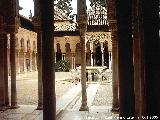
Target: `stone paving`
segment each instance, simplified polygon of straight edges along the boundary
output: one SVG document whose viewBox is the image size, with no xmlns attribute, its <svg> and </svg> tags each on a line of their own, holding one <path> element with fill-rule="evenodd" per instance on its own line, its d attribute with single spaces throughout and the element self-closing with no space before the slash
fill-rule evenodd
<svg viewBox="0 0 160 120">
<path fill-rule="evenodd" d="M 94 106 L 111 106 L 112 104 L 112 85 L 110 81 L 109 83 L 105 83 L 100 85 L 95 96 L 94 100 L 92 104 Z"/>
<path fill-rule="evenodd" d="M 118 120 L 118 114 L 115 114 L 111 113 L 112 97 L 112 86 L 111 82 L 107 82 L 109 81 L 105 82 L 100 82 L 96 84 L 96 83 L 88 85 L 87 92 L 87 99 L 88 103 L 89 111 L 79 111 L 79 109 L 81 105 L 81 96 L 79 100 L 75 100 L 68 108 L 66 108 L 62 115 L 57 119 L 60 120 Z M 94 101 L 93 99 L 94 97 Z"/>
<path fill-rule="evenodd" d="M 57 81 L 56 84 L 56 90 L 57 102 L 59 101 L 58 105 L 56 106 L 61 107 L 60 103 L 62 103 L 66 104 L 66 101 L 71 103 L 68 105 L 64 105 L 62 109 L 59 110 L 61 110 L 60 114 L 58 114 L 57 120 L 107 120 L 105 119 L 113 120 L 117 120 L 118 116 L 117 114 L 113 114 L 111 113 L 112 93 L 112 86 L 111 82 L 105 82 L 107 81 L 94 83 L 89 83 L 87 89 L 87 93 L 88 101 L 89 111 L 83 112 L 85 111 L 79 111 L 79 109 L 81 105 L 81 95 L 80 93 L 81 89 L 80 84 L 76 85 L 74 83 L 67 81 Z M 37 107 L 37 92 L 38 94 L 37 85 L 37 74 L 35 71 L 35 73 L 24 75 L 18 75 L 17 86 L 18 100 L 18 104 L 22 104 L 19 109 L 10 109 L 4 112 L 0 111 L 0 120 L 43 120 L 43 112 L 34 109 Z M 75 96 L 72 95 L 75 94 Z"/>
<path fill-rule="evenodd" d="M 97 110 L 93 109 L 93 111 L 88 111 L 90 112 L 86 111 L 68 111 L 65 113 L 64 113 L 63 117 L 58 119 L 59 120 L 119 120 L 118 117 L 118 115 L 117 114 L 113 114 L 110 112 L 106 112 L 104 108 L 102 112 L 101 110 L 100 112 Z"/>
<path fill-rule="evenodd" d="M 20 105 L 20 108 L 16 109 L 9 109 L 4 112 L 1 111 L 0 116 L 0 120 L 39 120 L 39 117 L 42 113 L 43 112 L 39 110 L 35 110 L 36 106 L 32 105 Z"/>
<path fill-rule="evenodd" d="M 20 74 L 17 76 L 17 96 L 18 104 L 21 105 L 37 105 L 38 103 L 38 82 L 37 78 L 38 76 L 37 72 L 32 72 L 34 73 Z M 58 99 L 63 95 L 71 88 L 74 86 L 75 86 L 75 84 L 69 81 L 57 81 L 55 82 L 56 86 L 56 99 Z M 9 89 L 10 87 L 10 81 L 9 83 Z"/>
</svg>

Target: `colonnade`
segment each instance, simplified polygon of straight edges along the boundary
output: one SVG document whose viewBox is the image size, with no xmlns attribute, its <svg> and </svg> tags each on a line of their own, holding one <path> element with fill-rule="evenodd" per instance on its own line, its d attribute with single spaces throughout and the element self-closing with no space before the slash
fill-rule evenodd
<svg viewBox="0 0 160 120">
<path fill-rule="evenodd" d="M 115 4 L 109 4 L 108 6 L 116 7 L 116 17 L 111 13 L 112 18 L 110 22 L 111 26 L 113 23 L 117 25 L 117 30 L 112 28 L 112 37 L 115 38 L 113 42 L 112 61 L 117 67 L 113 66 L 113 74 L 117 76 L 118 74 L 119 88 L 118 94 L 119 92 L 118 104 L 113 104 L 112 108 L 114 107 L 119 109 L 119 115 L 122 117 L 135 117 L 135 119 L 142 119 L 142 115 L 151 117 L 156 116 L 160 117 L 160 94 L 157 94 L 160 88 L 159 73 L 160 75 L 160 51 L 160 43 L 159 38 L 157 32 L 159 29 L 157 24 L 159 20 L 157 16 L 159 15 L 154 12 L 158 12 L 158 1 L 149 0 L 147 1 L 139 0 L 134 2 L 129 0 L 127 1 L 119 1 Z M 37 13 L 35 17 L 41 16 L 36 19 L 35 26 L 41 25 L 42 29 L 38 30 L 39 32 L 39 37 L 42 43 L 39 48 L 40 48 L 42 55 L 41 57 L 39 56 L 41 63 L 41 65 L 39 61 L 39 72 L 41 72 L 39 78 L 39 94 L 41 97 L 40 106 L 42 106 L 42 88 L 43 90 L 43 116 L 44 120 L 56 120 L 56 101 L 55 88 L 54 53 L 53 36 L 54 38 L 53 31 L 53 0 L 41 0 L 35 3 L 40 6 L 40 10 L 41 14 Z M 0 109 L 5 108 L 9 102 L 8 99 L 8 90 L 7 86 L 8 78 L 8 74 L 6 74 L 8 71 L 6 64 L 7 64 L 6 53 L 7 49 L 6 45 L 7 37 L 6 33 L 10 34 L 10 49 L 11 83 L 11 108 L 17 108 L 16 85 L 16 58 L 15 39 L 17 15 L 16 11 L 18 8 L 14 7 L 18 4 L 14 1 L 14 6 L 10 1 L 2 0 L 4 7 L 0 5 L 0 59 Z M 87 103 L 85 66 L 86 67 L 85 44 L 85 37 L 87 21 L 86 6 L 86 0 L 78 0 L 78 22 L 80 33 L 81 55 L 82 60 L 81 61 L 82 69 L 81 67 L 82 99 L 82 104 L 80 110 L 88 110 Z M 7 17 L 5 16 L 4 9 L 8 4 L 11 8 L 8 11 L 9 20 L 7 22 Z M 117 103 L 117 94 L 115 99 L 114 99 L 113 103 Z M 117 93 L 117 89 L 113 83 L 113 88 Z M 113 51 L 117 51 L 117 43 L 118 45 L 118 52 L 113 52 Z M 116 34 L 118 38 L 118 43 L 116 40 Z M 113 81 L 116 83 L 116 77 Z M 117 75 L 115 71 L 118 71 Z M 116 19 L 116 21 L 111 21 Z M 6 23 L 8 24 L 6 27 Z"/>
<path fill-rule="evenodd" d="M 111 38 L 109 38 L 101 42 L 101 39 L 100 39 L 96 41 L 100 44 L 97 44 L 97 46 L 95 41 L 91 41 L 87 39 L 86 40 L 86 35 L 85 38 L 85 47 L 86 61 L 86 65 L 88 66 L 106 66 L 110 69 L 111 69 L 112 63 L 112 48 L 107 45 L 111 43 L 107 42 L 111 40 Z M 66 60 L 70 62 L 71 64 L 71 68 L 73 69 L 80 65 L 81 63 L 80 54 L 77 54 L 81 52 L 78 47 L 79 47 L 78 45 L 79 43 L 80 45 L 78 36 L 77 35 L 78 41 L 77 41 L 71 38 L 73 37 L 67 37 L 69 38 L 69 42 L 67 43 L 66 44 L 65 39 L 62 39 L 63 37 L 59 40 L 56 39 L 58 39 L 57 37 L 54 42 L 62 40 L 61 41 L 56 44 L 55 50 L 56 58 L 55 58 L 57 61 L 62 60 Z M 98 65 L 96 59 L 97 59 L 96 54 L 100 55 L 102 57 L 98 59 L 102 60 L 100 61 L 102 62 Z M 100 51 L 98 52 L 96 51 L 97 47 L 100 47 Z M 110 32 L 106 33 L 107 34 Z"/>
<path fill-rule="evenodd" d="M 29 52 L 23 52 L 20 50 L 16 50 L 16 65 L 17 69 L 16 72 L 19 73 L 23 73 L 28 72 L 37 71 L 37 58 L 36 55 L 37 57 L 37 52 L 33 51 Z M 10 68 L 9 69 L 10 71 Z"/>
<path fill-rule="evenodd" d="M 99 42 L 102 40 L 98 40 L 100 41 L 97 41 L 100 45 L 99 48 L 100 46 L 100 51 L 99 52 L 101 53 L 97 53 L 96 48 L 97 50 L 98 45 L 97 47 L 94 41 L 89 42 L 89 47 L 90 55 L 90 59 L 89 59 L 91 64 L 89 65 L 92 66 L 106 66 L 110 69 L 111 69 L 112 63 L 112 53 L 110 47 L 109 49 L 108 41 L 110 40 L 108 40 L 101 42 Z M 96 60 L 96 54 L 100 54 L 101 58 L 100 57 L 101 61 L 101 64 L 99 65 L 97 65 Z M 107 55 L 108 56 L 105 56 L 105 52 Z M 108 61 L 107 65 L 105 62 L 107 62 Z M 109 59 L 106 61 L 104 60 Z M 107 50 L 105 48 L 106 46 Z M 107 43 L 106 45 L 104 44 Z"/>
<path fill-rule="evenodd" d="M 16 45 L 16 35 L 18 23 L 17 25 L 18 18 L 16 17 L 18 14 L 18 12 L 14 9 L 18 9 L 19 8 L 15 5 L 18 5 L 18 1 L 14 1 L 12 4 L 12 1 L 6 1 L 2 0 L 0 6 L 0 45 L 0 66 L 0 109 L 6 109 L 9 105 L 11 109 L 12 108 L 16 108 L 18 107 L 17 103 L 16 84 Z M 11 78 L 11 102 L 9 101 L 8 80 L 8 49 L 7 34 L 11 35 L 10 36 L 10 60 Z M 8 7 L 8 6 L 10 6 L 9 10 Z M 5 10 L 7 11 L 4 11 Z"/>
</svg>

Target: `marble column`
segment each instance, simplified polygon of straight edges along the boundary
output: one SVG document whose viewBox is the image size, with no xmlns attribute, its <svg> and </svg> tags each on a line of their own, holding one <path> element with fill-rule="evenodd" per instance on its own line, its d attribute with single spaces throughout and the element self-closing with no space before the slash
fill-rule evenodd
<svg viewBox="0 0 160 120">
<path fill-rule="evenodd" d="M 133 39 L 134 39 L 133 43 L 134 57 L 133 56 L 134 64 L 134 81 L 135 99 L 135 120 L 141 120 L 143 119 L 139 116 L 145 116 L 145 110 L 144 112 L 145 104 L 145 88 L 144 71 L 144 58 L 143 60 L 144 54 L 144 50 L 143 52 L 144 47 L 143 43 L 144 43 L 142 26 L 142 22 L 140 16 L 141 13 L 140 12 L 139 0 L 135 0 L 135 1 L 133 5 L 134 10 L 133 15 Z"/>
<path fill-rule="evenodd" d="M 38 110 L 42 110 L 43 108 L 43 93 L 42 89 L 43 91 L 42 77 L 42 34 L 39 30 L 37 33 L 37 50 L 38 58 L 37 62 L 38 74 L 38 104 L 37 108 Z"/>
<path fill-rule="evenodd" d="M 90 48 L 91 52 L 90 56 L 91 60 L 90 58 L 91 62 L 91 66 L 93 66 L 94 62 L 93 55 L 93 42 L 90 42 Z"/>
<path fill-rule="evenodd" d="M 55 62 L 56 64 L 56 59 L 57 55 L 56 57 L 56 52 L 54 53 L 55 55 Z"/>
<path fill-rule="evenodd" d="M 74 66 L 73 63 L 74 65 L 73 60 L 73 55 L 72 57 L 72 69 L 74 69 Z"/>
<path fill-rule="evenodd" d="M 81 51 L 81 77 L 82 93 L 82 102 L 81 106 L 79 110 L 82 111 L 88 111 L 87 100 L 86 85 L 86 60 L 85 45 L 85 38 L 87 27 L 87 19 L 86 4 L 86 0 L 78 0 L 77 3 L 77 15 L 78 25 L 80 33 L 80 37 Z"/>
<path fill-rule="evenodd" d="M 109 52 L 109 68 L 111 71 L 112 67 L 112 54 L 110 50 Z"/>
<path fill-rule="evenodd" d="M 33 62 L 32 52 L 30 51 L 31 52 L 30 55 L 30 72 L 34 70 L 32 69 L 33 67 L 32 60 Z"/>
<path fill-rule="evenodd" d="M 141 12 L 139 18 L 141 21 L 142 22 L 140 27 L 142 30 L 142 34 L 140 30 L 140 32 L 144 41 L 142 42 L 144 47 L 144 55 L 145 71 L 144 77 L 145 83 L 145 93 L 146 105 L 145 107 L 146 115 L 151 116 L 153 116 L 154 115 L 159 117 L 159 118 L 156 119 L 160 119 L 160 94 L 159 95 L 160 85 L 160 81 L 159 77 L 160 73 L 160 40 L 159 33 L 160 35 L 159 28 L 159 19 L 158 14 L 159 8 L 158 10 L 159 5 L 159 1 L 147 0 L 148 1 L 143 1 L 143 6 L 142 3 L 142 1 L 139 1 L 141 6 L 139 6 Z"/>
<path fill-rule="evenodd" d="M 72 68 L 75 69 L 76 65 L 75 67 L 75 62 L 76 50 L 76 43 L 70 43 L 71 47 L 70 45 L 71 50 L 72 60 Z"/>
<path fill-rule="evenodd" d="M 134 84 L 134 76 L 133 57 L 133 40 L 132 33 L 133 29 L 132 27 L 133 23 L 132 18 L 132 1 L 128 0 L 129 1 L 116 1 L 116 9 L 117 23 L 118 41 L 118 55 L 119 59 L 118 63 L 119 69 L 119 105 L 120 107 L 119 112 L 119 116 L 124 117 L 134 117 L 135 115 L 135 103 Z"/>
<path fill-rule="evenodd" d="M 43 108 L 43 90 L 42 75 L 42 32 L 40 28 L 40 22 L 41 24 L 40 19 L 40 18 L 37 14 L 37 16 L 34 16 L 33 19 L 34 27 L 37 33 L 37 57 L 35 54 L 35 59 L 37 59 L 37 63 L 38 75 L 38 103 L 37 110 L 42 110 Z M 39 2 L 36 4 L 39 5 Z M 35 10 L 36 12 L 38 11 L 36 10 Z M 36 3 L 35 0 L 34 2 Z"/>
<path fill-rule="evenodd" d="M 13 32 L 11 33 L 10 34 L 10 58 L 11 72 L 11 108 L 17 108 L 18 107 L 17 102 L 17 97 L 16 82 L 16 51 L 15 44 L 16 40 L 15 37 L 15 33 Z"/>
<path fill-rule="evenodd" d="M 118 43 L 117 30 L 117 26 L 116 19 L 113 23 L 113 20 L 111 24 L 110 22 L 111 29 L 111 33 L 112 45 L 112 88 L 113 94 L 112 107 L 112 111 L 114 112 L 118 112 L 119 110 L 119 76 L 118 61 Z"/>
<path fill-rule="evenodd" d="M 72 69 L 76 68 L 75 67 L 75 53 L 72 53 Z"/>
<path fill-rule="evenodd" d="M 32 71 L 36 71 L 36 59 L 35 61 L 36 57 L 36 52 L 34 50 L 32 53 Z"/>
<path fill-rule="evenodd" d="M 17 49 L 17 73 L 20 73 L 20 53 Z"/>
<path fill-rule="evenodd" d="M 5 106 L 9 106 L 9 94 L 8 91 L 9 93 L 8 88 L 8 50 L 7 45 L 8 47 L 8 40 L 6 32 L 4 36 L 5 37 L 4 44 L 4 75 L 5 89 Z"/>
<path fill-rule="evenodd" d="M 91 52 L 91 66 L 93 66 L 94 61 L 93 56 L 93 52 Z"/>
<path fill-rule="evenodd" d="M 53 0 L 40 0 L 41 21 L 42 35 L 42 71 L 43 89 L 43 120 L 56 120 L 56 102 L 55 85 L 55 66 L 54 43 L 54 36 L 53 32 L 54 26 L 53 20 L 54 16 L 53 15 L 54 11 L 53 6 Z"/>
<path fill-rule="evenodd" d="M 24 64 L 23 62 L 24 68 L 24 72 L 27 72 L 27 68 L 26 61 L 26 53 L 24 49 L 23 58 L 23 60 Z"/>
<path fill-rule="evenodd" d="M 1 52 L 0 56 L 1 60 L 0 58 L 0 109 L 5 106 L 5 89 L 4 74 L 4 43 L 5 39 L 4 28 L 4 20 L 2 16 L 0 16 L 0 54 Z"/>
<path fill-rule="evenodd" d="M 102 66 L 104 66 L 104 53 L 103 42 L 101 42 L 101 46 L 102 58 Z"/>
<path fill-rule="evenodd" d="M 37 58 L 37 52 L 35 52 L 35 70 L 37 71 L 38 68 L 36 67 L 38 66 L 37 63 L 38 59 Z"/>
</svg>

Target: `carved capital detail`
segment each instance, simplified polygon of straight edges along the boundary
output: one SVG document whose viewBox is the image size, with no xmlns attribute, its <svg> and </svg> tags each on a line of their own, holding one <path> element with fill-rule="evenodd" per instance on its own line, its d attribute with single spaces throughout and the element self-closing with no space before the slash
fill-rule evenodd
<svg viewBox="0 0 160 120">
<path fill-rule="evenodd" d="M 34 16 L 32 20 L 32 21 L 34 25 L 34 29 L 37 31 L 41 31 L 41 24 L 40 17 L 38 16 Z"/>
</svg>

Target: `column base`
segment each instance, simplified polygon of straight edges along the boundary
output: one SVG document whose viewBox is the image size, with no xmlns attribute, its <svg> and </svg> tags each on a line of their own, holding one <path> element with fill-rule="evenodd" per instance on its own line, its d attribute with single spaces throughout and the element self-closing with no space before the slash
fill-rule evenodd
<svg viewBox="0 0 160 120">
<path fill-rule="evenodd" d="M 12 105 L 11 104 L 10 109 L 16 109 L 21 107 L 17 105 L 16 105 Z"/>
<path fill-rule="evenodd" d="M 88 106 L 84 106 L 82 105 L 79 110 L 80 111 L 89 111 L 89 110 Z"/>
<path fill-rule="evenodd" d="M 43 110 L 43 106 L 37 106 L 36 110 Z"/>
<path fill-rule="evenodd" d="M 117 108 L 113 108 L 112 107 L 111 112 L 115 113 L 119 113 L 119 107 Z"/>
</svg>

